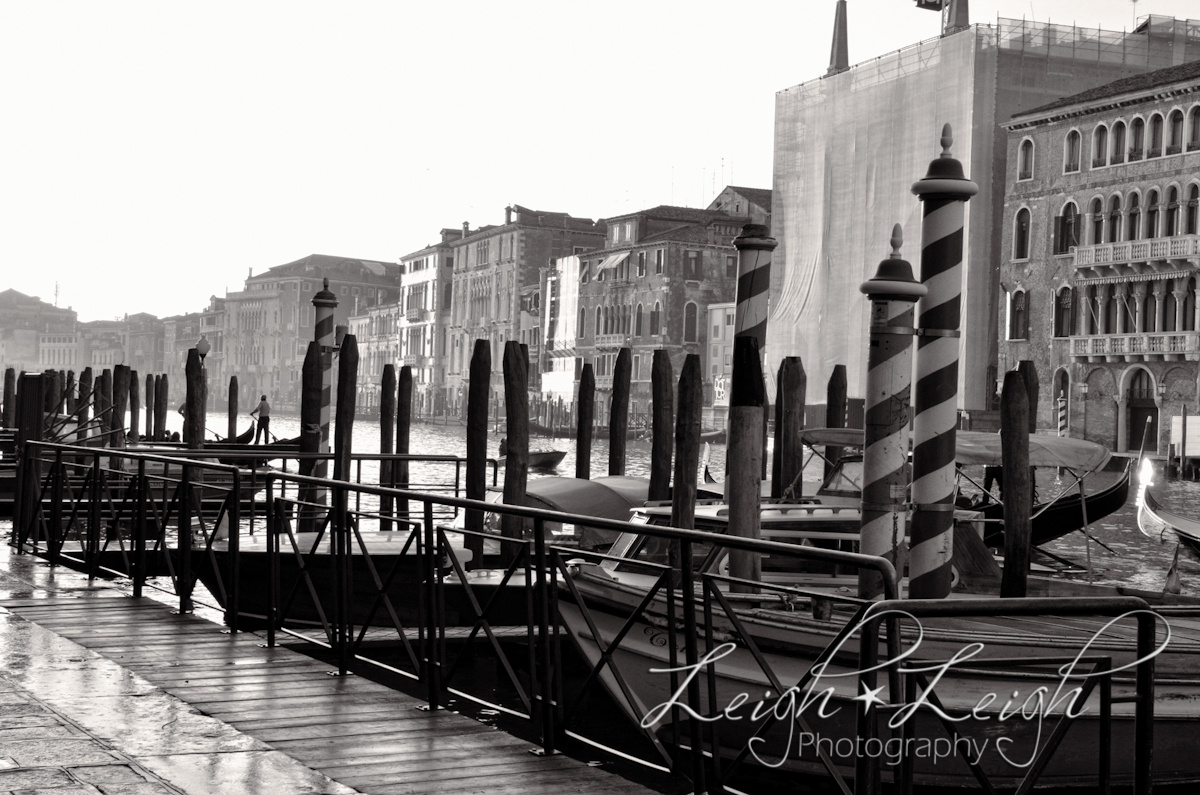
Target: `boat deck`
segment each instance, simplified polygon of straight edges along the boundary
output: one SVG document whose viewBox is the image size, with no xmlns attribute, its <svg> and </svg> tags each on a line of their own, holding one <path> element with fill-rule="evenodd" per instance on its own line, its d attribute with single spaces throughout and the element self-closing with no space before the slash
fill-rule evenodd
<svg viewBox="0 0 1200 795">
<path fill-rule="evenodd" d="M 546 757 L 530 753 L 534 745 L 454 712 L 418 709 L 425 702 L 358 676 L 330 676 L 331 665 L 284 647 L 266 648 L 258 634 L 229 634 L 220 626 L 195 615 L 176 615 L 168 606 L 148 598 L 132 599 L 100 581 L 90 584 L 81 575 L 50 567 L 32 556 L 17 556 L 6 545 L 0 553 L 0 611 L 9 613 L 5 626 L 31 622 L 37 631 L 76 650 L 57 654 L 61 675 L 25 677 L 33 701 L 62 700 L 62 711 L 77 711 L 65 723 L 90 726 L 90 732 L 136 760 L 178 791 L 190 793 L 230 792 L 229 770 L 245 768 L 248 750 L 283 754 L 307 774 L 303 791 L 379 793 L 625 793 L 654 791 L 566 755 Z M 150 690 L 178 698 L 194 726 L 181 741 L 195 740 L 197 751 L 168 753 L 156 747 L 169 732 L 159 714 L 138 710 Z M 83 674 L 96 655 L 115 665 L 108 679 L 137 682 L 115 694 Z M 34 660 L 47 653 L 46 639 L 24 650 L 6 644 L 6 656 Z M 0 756 L 16 759 L 16 767 L 0 774 L 46 772 L 6 750 Z M 308 787 L 326 777 L 341 786 Z M 217 719 L 207 728 L 194 727 L 204 716 Z"/>
</svg>

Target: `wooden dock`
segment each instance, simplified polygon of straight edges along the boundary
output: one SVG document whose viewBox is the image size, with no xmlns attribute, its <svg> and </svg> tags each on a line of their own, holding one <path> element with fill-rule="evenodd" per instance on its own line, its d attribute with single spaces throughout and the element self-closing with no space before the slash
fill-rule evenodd
<svg viewBox="0 0 1200 795">
<path fill-rule="evenodd" d="M 546 757 L 531 754 L 532 744 L 451 711 L 429 712 L 417 708 L 424 702 L 357 676 L 330 676 L 331 665 L 286 648 L 266 648 L 257 634 L 226 634 L 221 627 L 196 616 L 173 614 L 167 606 L 149 599 L 134 599 L 100 587 L 40 598 L 23 595 L 0 600 L 0 607 L 121 665 L 197 709 L 278 750 L 336 781 L 369 795 L 474 793 L 534 795 L 541 793 L 650 793 L 649 789 L 565 755 Z"/>
</svg>

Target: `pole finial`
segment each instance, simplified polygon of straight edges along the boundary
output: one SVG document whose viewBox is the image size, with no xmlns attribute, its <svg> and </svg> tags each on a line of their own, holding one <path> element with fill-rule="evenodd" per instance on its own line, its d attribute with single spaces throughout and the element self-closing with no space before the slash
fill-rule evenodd
<svg viewBox="0 0 1200 795">
<path fill-rule="evenodd" d="M 903 232 L 901 224 L 896 223 L 893 228 L 892 235 L 890 239 L 890 243 L 892 247 L 892 251 L 890 257 L 892 259 L 901 259 L 901 248 L 903 244 Z"/>
<path fill-rule="evenodd" d="M 952 128 L 950 123 L 945 123 L 943 127 L 940 142 L 943 149 L 940 157 L 947 158 L 953 157 L 950 151 L 953 142 L 953 137 Z"/>
<path fill-rule="evenodd" d="M 323 278 L 323 289 L 328 290 L 329 286 L 329 281 L 328 277 L 324 277 L 326 278 Z M 947 125 L 947 129 L 948 127 L 950 125 Z"/>
</svg>

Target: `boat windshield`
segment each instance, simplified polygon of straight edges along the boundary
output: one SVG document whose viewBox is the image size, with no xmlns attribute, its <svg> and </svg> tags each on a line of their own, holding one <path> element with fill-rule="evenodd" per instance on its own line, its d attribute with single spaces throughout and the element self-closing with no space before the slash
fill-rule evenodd
<svg viewBox="0 0 1200 795">
<path fill-rule="evenodd" d="M 818 490 L 817 495 L 860 496 L 862 490 L 863 468 L 863 460 L 858 457 L 841 459 Z"/>
</svg>

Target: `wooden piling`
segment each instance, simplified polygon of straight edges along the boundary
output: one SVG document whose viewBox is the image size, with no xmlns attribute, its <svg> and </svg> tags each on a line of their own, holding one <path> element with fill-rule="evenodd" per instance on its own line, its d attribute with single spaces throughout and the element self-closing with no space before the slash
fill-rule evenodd
<svg viewBox="0 0 1200 795">
<path fill-rule="evenodd" d="M 203 380 L 203 369 L 198 352 L 193 348 L 188 351 L 185 367 L 186 390 L 183 439 L 188 449 L 202 449 L 204 441 L 204 419 L 203 402 L 205 395 Z"/>
<path fill-rule="evenodd" d="M 595 384 L 592 363 L 585 363 L 582 368 L 578 391 L 578 408 L 576 438 L 576 477 L 582 479 L 590 479 L 591 448 L 593 435 L 594 403 Z"/>
<path fill-rule="evenodd" d="M 1032 489 L 1030 482 L 1029 454 L 1030 412 L 1027 384 L 1019 370 L 1006 372 L 1001 397 L 1001 426 L 1002 466 L 1005 474 L 1004 493 L 1004 533 L 1005 551 L 1001 587 L 1001 598 L 1019 598 L 1025 596 L 1030 562 Z"/>
<path fill-rule="evenodd" d="M 337 392 L 335 407 L 333 455 L 334 459 L 333 476 L 335 480 L 350 481 L 351 472 L 352 436 L 356 405 L 357 379 L 359 356 L 355 334 L 346 334 L 339 348 Z"/>
<path fill-rule="evenodd" d="M 777 399 L 775 409 L 775 433 L 771 491 L 771 497 L 797 500 L 803 496 L 802 472 L 804 457 L 801 435 L 804 424 L 807 377 L 800 357 L 785 357 L 780 364 L 777 376 Z"/>
<path fill-rule="evenodd" d="M 156 382 L 155 377 L 151 372 L 146 375 L 145 388 L 145 438 L 152 441 L 156 440 L 154 429 L 154 415 L 156 403 L 155 386 Z"/>
<path fill-rule="evenodd" d="M 487 441 L 491 370 L 491 343 L 485 339 L 476 339 L 470 362 L 467 407 L 467 424 L 465 488 L 467 499 L 484 500 L 486 495 L 488 446 Z M 465 530 L 482 534 L 484 527 L 484 512 L 472 509 L 465 512 Z M 473 552 L 472 565 L 477 568 L 482 565 L 483 539 L 479 536 L 465 536 L 464 546 Z"/>
<path fill-rule="evenodd" d="M 126 415 L 128 407 L 130 376 L 130 370 L 128 366 L 119 364 L 114 366 L 113 377 L 113 422 L 112 427 L 114 432 L 110 437 L 109 447 L 117 448 L 124 448 L 126 444 Z"/>
<path fill-rule="evenodd" d="M 761 460 L 763 452 L 761 441 L 762 416 L 765 399 L 758 341 L 755 337 L 748 335 L 735 338 L 734 344 L 725 487 L 725 492 L 729 507 L 728 533 L 732 535 L 756 539 L 761 538 Z M 757 553 L 732 550 L 729 555 L 729 572 L 731 577 L 754 581 L 761 581 L 761 556 Z M 734 584 L 730 587 L 736 592 L 755 592 L 754 587 Z"/>
<path fill-rule="evenodd" d="M 99 423 L 99 433 L 112 432 L 114 427 L 113 396 L 112 385 L 113 377 L 111 369 L 105 368 L 101 373 L 96 383 L 96 392 L 95 415 Z"/>
<path fill-rule="evenodd" d="M 168 374 L 164 373 L 156 377 L 155 390 L 155 408 L 154 435 L 157 440 L 166 441 L 168 437 L 167 426 L 167 414 L 170 407 L 170 395 Z"/>
<path fill-rule="evenodd" d="M 41 480 L 41 466 L 37 459 L 26 459 L 25 449 L 26 443 L 42 441 L 44 437 L 44 417 L 43 413 L 45 377 L 40 374 L 22 373 L 16 393 L 17 404 L 14 409 L 16 436 L 16 460 L 27 463 L 16 467 L 14 487 L 13 526 L 16 539 L 22 539 L 29 531 L 29 526 L 37 509 L 35 490 L 26 486 L 26 478 L 37 481 Z"/>
<path fill-rule="evenodd" d="M 239 385 L 237 375 L 232 375 L 229 380 L 228 386 L 227 407 L 227 440 L 231 442 L 238 438 L 239 433 L 238 431 L 239 411 Z M 265 442 L 271 441 L 266 438 Z"/>
<path fill-rule="evenodd" d="M 5 428 L 15 428 L 16 406 L 16 373 L 14 367 L 8 367 L 5 371 L 3 391 L 2 423 Z"/>
<path fill-rule="evenodd" d="M 95 397 L 95 389 L 93 383 L 93 375 L 91 367 L 87 367 L 82 372 L 79 379 L 79 405 L 77 409 L 77 426 L 76 441 L 82 445 L 89 434 L 87 428 L 93 408 L 96 404 Z"/>
<path fill-rule="evenodd" d="M 519 342 L 509 341 L 505 344 L 503 363 L 507 434 L 507 443 L 503 500 L 506 505 L 524 505 L 528 476 L 529 424 L 528 401 L 528 359 L 522 352 L 522 347 Z M 501 532 L 504 537 L 518 539 L 522 538 L 524 521 L 520 516 L 503 515 L 501 523 Z M 502 548 L 502 560 L 506 566 L 514 560 L 518 551 L 517 546 L 505 544 Z"/>
<path fill-rule="evenodd" d="M 847 396 L 847 370 L 844 364 L 834 365 L 827 387 L 827 396 L 825 426 L 829 428 L 844 428 L 846 424 Z M 825 448 L 825 459 L 824 471 L 825 477 L 829 475 L 834 465 L 842 454 L 842 448 L 828 445 Z"/>
<path fill-rule="evenodd" d="M 672 445 L 672 431 L 674 410 L 673 401 L 673 370 L 668 352 L 661 348 L 654 351 L 651 376 L 652 386 L 652 437 L 651 466 L 648 493 L 648 500 L 666 500 L 670 498 L 670 488 Z"/>
<path fill-rule="evenodd" d="M 412 367 L 402 366 L 399 374 L 397 388 L 395 439 L 395 452 L 400 455 L 410 455 L 410 443 L 413 397 L 413 386 Z M 408 489 L 410 485 L 409 461 L 397 461 L 395 467 L 395 481 L 398 488 Z M 397 507 L 400 518 L 408 518 L 408 501 L 402 501 Z"/>
<path fill-rule="evenodd" d="M 320 412 L 323 387 L 320 343 L 314 340 L 309 342 L 302 366 L 301 381 L 300 432 L 299 450 L 301 457 L 299 464 L 299 474 L 312 477 L 317 470 L 317 461 L 313 456 L 320 452 L 321 439 Z M 323 489 L 309 485 L 302 485 L 298 491 L 300 503 L 309 503 L 298 508 L 301 516 L 299 526 L 301 532 L 313 531 L 316 526 L 315 520 L 317 508 L 312 504 L 325 501 Z"/>
<path fill-rule="evenodd" d="M 675 431 L 675 453 L 674 486 L 672 497 L 671 527 L 694 529 L 694 522 L 700 449 L 701 416 L 703 405 L 703 388 L 700 358 L 695 354 L 687 354 L 682 368 L 678 386 L 678 408 Z"/>
<path fill-rule="evenodd" d="M 43 371 L 43 412 L 46 414 L 52 414 L 57 412 L 58 408 L 58 395 L 55 386 L 55 378 L 58 372 L 53 369 L 48 369 Z"/>
<path fill-rule="evenodd" d="M 127 441 L 135 443 L 139 440 L 139 433 L 138 429 L 141 411 L 140 386 L 138 372 L 131 369 L 129 380 L 129 395 L 130 419 Z"/>
<path fill-rule="evenodd" d="M 64 388 L 64 395 L 66 411 L 67 415 L 74 415 L 76 408 L 76 376 L 73 370 L 67 370 L 66 382 Z"/>
<path fill-rule="evenodd" d="M 385 456 L 393 453 L 395 449 L 396 393 L 397 388 L 395 366 L 392 362 L 384 365 L 381 382 L 380 421 L 380 453 Z M 394 462 L 385 459 L 380 461 L 380 484 L 384 486 L 393 486 Z M 380 501 L 380 513 L 384 516 L 392 516 L 393 500 L 390 496 L 381 496 Z M 381 524 L 381 530 L 392 530 L 392 524 L 385 519 Z"/>
<path fill-rule="evenodd" d="M 612 401 L 610 412 L 610 434 L 609 475 L 624 475 L 626 464 L 626 443 L 629 426 L 629 410 L 632 364 L 632 350 L 624 346 L 618 353 L 614 367 Z"/>
<path fill-rule="evenodd" d="M 1039 381 L 1035 364 L 1030 360 L 1021 360 L 1018 364 L 1017 370 L 1024 380 L 1028 403 L 1028 430 L 1030 434 L 1036 433 L 1039 395 Z M 1033 496 L 1036 492 L 1036 469 L 1031 468 L 1029 472 L 1029 485 L 1032 503 L 1037 501 Z"/>
</svg>

